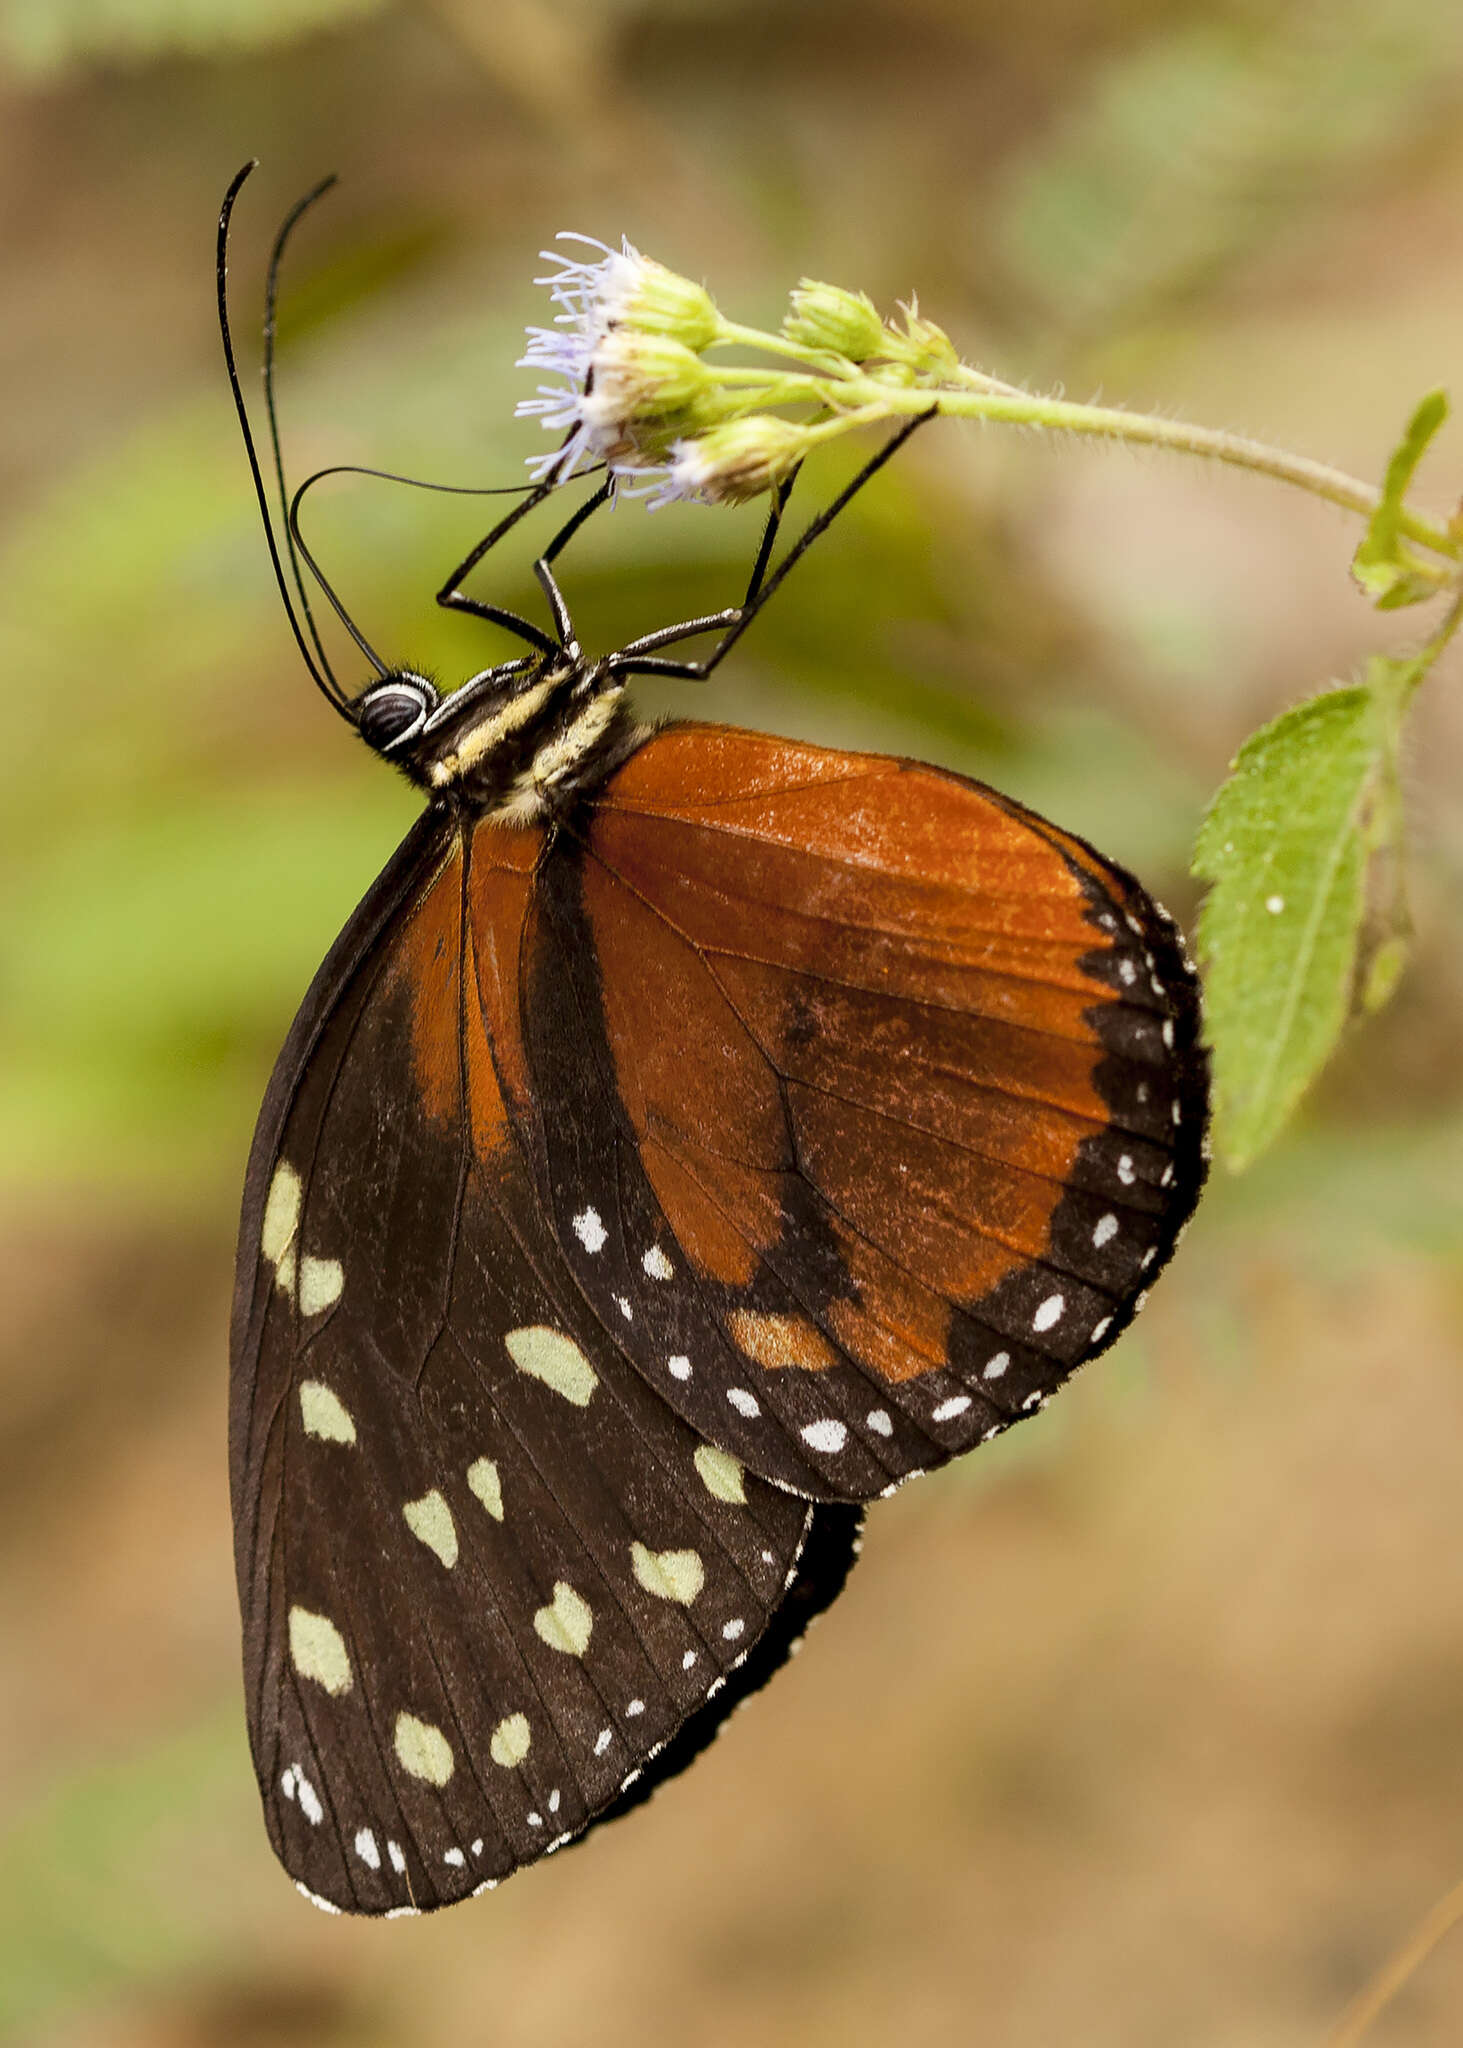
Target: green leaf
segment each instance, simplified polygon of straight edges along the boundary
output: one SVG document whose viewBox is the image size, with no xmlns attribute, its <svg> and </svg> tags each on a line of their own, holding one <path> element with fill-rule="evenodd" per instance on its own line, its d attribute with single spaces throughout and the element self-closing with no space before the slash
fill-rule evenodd
<svg viewBox="0 0 1463 2048">
<path fill-rule="evenodd" d="M 1246 742 L 1200 829 L 1193 862 L 1194 874 L 1213 884 L 1200 915 L 1197 950 L 1205 972 L 1208 1031 L 1214 1062 L 1216 1142 L 1227 1163 L 1238 1171 L 1270 1145 L 1332 1050 L 1348 1015 L 1364 908 L 1368 796 L 1379 764 L 1387 757 L 1389 724 L 1372 689 L 1360 684 L 1321 695 L 1285 713 Z"/>
<path fill-rule="evenodd" d="M 1449 415 L 1447 393 L 1434 389 L 1421 400 L 1389 462 L 1379 503 L 1353 559 L 1352 571 L 1356 581 L 1379 609 L 1396 609 L 1436 596 L 1447 572 L 1406 544 L 1401 527 L 1406 496 L 1424 452 Z"/>
</svg>

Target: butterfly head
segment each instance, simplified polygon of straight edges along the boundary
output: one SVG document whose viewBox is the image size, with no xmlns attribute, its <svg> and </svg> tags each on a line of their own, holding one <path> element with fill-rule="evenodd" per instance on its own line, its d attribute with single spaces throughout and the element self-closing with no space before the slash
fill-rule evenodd
<svg viewBox="0 0 1463 2048">
<path fill-rule="evenodd" d="M 392 759 L 421 734 L 440 702 L 437 690 L 427 679 L 410 671 L 400 671 L 370 686 L 354 706 L 357 728 L 365 743 L 384 758 Z"/>
</svg>

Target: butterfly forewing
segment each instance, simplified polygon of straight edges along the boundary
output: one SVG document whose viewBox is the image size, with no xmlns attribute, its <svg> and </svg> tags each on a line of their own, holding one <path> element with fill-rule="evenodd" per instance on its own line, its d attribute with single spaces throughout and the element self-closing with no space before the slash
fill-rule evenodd
<svg viewBox="0 0 1463 2048">
<path fill-rule="evenodd" d="M 444 819 L 414 834 L 322 970 L 280 1064 L 251 1162 L 236 1320 L 233 1465 L 250 1731 L 271 1837 L 288 1870 L 317 1900 L 353 1911 L 384 1912 L 444 1904 L 506 1874 L 631 1797 L 638 1773 L 684 1762 L 760 1669 L 786 1654 L 787 1622 L 761 1638 L 792 1587 L 791 1612 L 832 1596 L 852 1554 L 853 1522 L 830 1524 L 802 1586 L 795 1570 L 814 1510 L 762 1483 L 690 1429 L 642 1378 L 576 1287 L 498 1076 L 516 1060 L 517 1016 L 485 1012 L 484 991 L 511 987 L 543 841 L 477 826 L 469 861 L 458 826 Z M 497 909 L 486 934 L 465 903 L 474 892 Z"/>
<path fill-rule="evenodd" d="M 1196 987 L 1173 926 L 1130 878 L 1074 839 L 977 784 L 905 761 L 839 754 L 740 732 L 685 724 L 664 732 L 633 755 L 578 826 L 578 854 L 546 870 L 532 929 L 532 992 L 524 1024 L 535 1089 L 560 1107 L 547 1136 L 557 1229 L 576 1273 L 605 1318 L 631 1327 L 641 1369 L 682 1416 L 766 1477 L 821 1498 L 866 1499 L 911 1472 L 946 1460 L 1033 1409 L 1126 1324 L 1191 1211 L 1203 1178 L 1206 1089 Z"/>
</svg>

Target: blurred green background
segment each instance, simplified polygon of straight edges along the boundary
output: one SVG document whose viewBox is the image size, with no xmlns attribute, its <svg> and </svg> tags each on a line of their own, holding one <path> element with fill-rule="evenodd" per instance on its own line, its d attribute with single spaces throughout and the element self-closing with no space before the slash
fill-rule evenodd
<svg viewBox="0 0 1463 2048">
<path fill-rule="evenodd" d="M 1374 477 L 1420 390 L 1457 380 L 1463 289 L 1463 13 L 1452 0 L 844 0 L 0 0 L 0 674 L 0 1203 L 0 2035 L 63 2048 L 262 2048 L 262 2044 L 992 2043 L 1001 2048 L 1257 2048 L 1313 2041 L 1463 1866 L 1463 1427 L 1463 826 L 1456 654 L 1419 705 L 1410 770 L 1417 960 L 1391 1013 L 1349 1042 L 1303 1122 L 1260 1171 L 1216 1187 L 1136 1334 L 1016 1438 L 874 1510 L 862 1565 L 805 1654 L 653 1807 L 468 1907 L 392 1927 L 323 1919 L 299 1901 L 268 1853 L 243 1736 L 224 1471 L 225 1329 L 236 1204 L 254 1109 L 311 970 L 413 810 L 310 689 L 279 615 L 223 381 L 211 304 L 215 209 L 240 161 L 263 159 L 241 205 L 232 277 L 241 347 L 255 358 L 264 251 L 285 206 L 328 169 L 343 185 L 301 234 L 286 284 L 279 388 L 291 465 L 370 461 L 464 482 L 513 482 L 543 436 L 511 416 L 538 252 L 560 227 L 633 240 L 764 324 L 804 272 L 921 305 L 998 374 L 1252 431 Z M 1305 498 L 1190 464 L 948 425 L 925 433 L 824 544 L 692 708 L 834 743 L 889 745 L 982 775 L 1099 841 L 1191 919 L 1186 857 L 1203 801 L 1246 731 L 1384 641 L 1345 573 L 1355 527 Z M 313 532 L 367 632 L 394 657 L 459 675 L 485 660 L 483 629 L 434 613 L 430 592 L 477 534 L 465 504 L 363 483 L 322 492 Z M 586 643 L 600 646 L 735 594 L 756 516 L 628 506 L 592 525 L 564 566 Z M 1378 2045 L 1463 2039 L 1463 1940 L 1433 1956 L 1371 2033 Z M 506 601 L 534 607 L 527 549 L 494 567 Z M 1444 509 L 1461 442 L 1450 429 L 1422 487 Z M 815 505 L 848 468 L 837 456 L 799 492 Z"/>
</svg>

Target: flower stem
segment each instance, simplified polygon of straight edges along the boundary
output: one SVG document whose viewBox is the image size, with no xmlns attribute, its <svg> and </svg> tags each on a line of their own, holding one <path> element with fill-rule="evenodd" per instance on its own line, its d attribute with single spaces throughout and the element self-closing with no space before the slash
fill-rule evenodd
<svg viewBox="0 0 1463 2048">
<path fill-rule="evenodd" d="M 967 389 L 938 385 L 899 386 L 866 374 L 826 389 L 825 402 L 854 408 L 842 414 L 841 426 L 921 411 L 935 403 L 946 416 L 987 419 L 1166 448 L 1214 459 L 1292 484 L 1342 508 L 1369 517 L 1380 501 L 1380 493 L 1373 487 L 1330 466 L 1227 432 L 1113 408 L 1087 405 L 1022 392 L 980 373 L 963 369 L 956 373 Z M 1398 524 L 1408 538 L 1455 563 L 1463 553 L 1463 537 L 1456 537 L 1418 515 L 1404 509 Z"/>
</svg>

